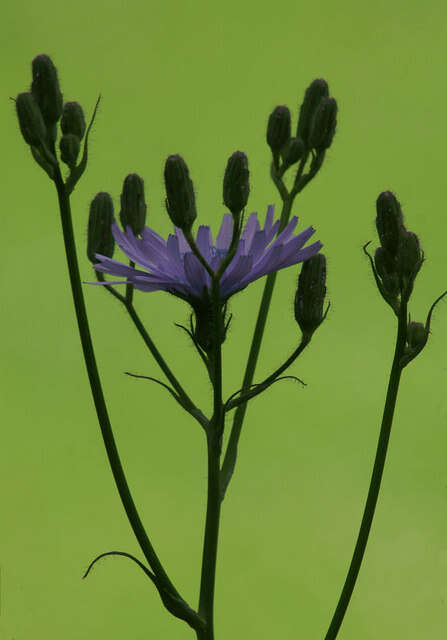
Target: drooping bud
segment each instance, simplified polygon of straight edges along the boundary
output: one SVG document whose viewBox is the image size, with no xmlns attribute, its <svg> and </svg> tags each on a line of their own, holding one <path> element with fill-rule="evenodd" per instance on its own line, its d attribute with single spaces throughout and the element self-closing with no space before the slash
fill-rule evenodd
<svg viewBox="0 0 447 640">
<path fill-rule="evenodd" d="M 46 127 L 39 107 L 32 93 L 26 92 L 18 94 L 15 102 L 18 119 L 21 132 L 27 144 L 37 147 L 41 145 L 45 140 L 47 133 Z"/>
<path fill-rule="evenodd" d="M 398 277 L 396 260 L 383 246 L 376 248 L 375 255 L 375 264 L 376 270 L 383 284 L 386 293 L 394 299 L 396 298 L 399 292 L 399 277 Z"/>
<path fill-rule="evenodd" d="M 407 341 L 409 348 L 413 350 L 418 349 L 418 350 L 422 349 L 425 345 L 427 341 L 428 337 L 428 332 L 424 324 L 419 322 L 413 322 L 413 321 L 408 324 L 407 329 Z"/>
<path fill-rule="evenodd" d="M 299 277 L 294 306 L 295 318 L 304 336 L 310 337 L 324 319 L 323 310 L 323 306 L 326 293 L 326 259 L 324 255 L 319 253 L 304 262 Z"/>
<path fill-rule="evenodd" d="M 68 165 L 71 169 L 75 167 L 76 163 L 80 150 L 80 139 L 75 135 L 71 133 L 67 133 L 61 137 L 59 144 L 61 156 L 61 160 Z"/>
<path fill-rule="evenodd" d="M 83 110 L 79 103 L 74 101 L 65 103 L 63 107 L 61 122 L 60 124 L 63 134 L 75 134 L 81 141 L 83 137 L 86 129 L 85 118 Z"/>
<path fill-rule="evenodd" d="M 297 162 L 302 156 L 305 150 L 303 141 L 300 138 L 292 137 L 291 136 L 282 149 L 281 153 L 283 161 L 283 167 L 287 168 L 291 166 Z"/>
<path fill-rule="evenodd" d="M 113 222 L 114 216 L 113 204 L 111 196 L 106 192 L 99 192 L 91 202 L 88 224 L 88 229 L 87 256 L 94 265 L 99 261 L 94 254 L 99 253 L 110 258 L 113 256 L 115 241 L 112 232 L 111 226 Z"/>
<path fill-rule="evenodd" d="M 386 191 L 380 194 L 377 199 L 376 204 L 377 217 L 376 218 L 376 226 L 380 241 L 382 246 L 389 252 L 391 256 L 396 256 L 400 240 L 401 234 L 405 229 L 400 204 L 392 192 Z"/>
<path fill-rule="evenodd" d="M 329 96 L 329 88 L 327 82 L 323 79 L 315 79 L 306 90 L 302 104 L 300 108 L 296 137 L 302 139 L 306 147 L 310 148 L 309 140 L 309 136 L 313 119 L 321 99 Z"/>
<path fill-rule="evenodd" d="M 311 123 L 308 140 L 309 147 L 316 149 L 318 152 L 329 148 L 332 142 L 335 132 L 336 126 L 337 104 L 335 98 L 323 97 L 316 108 L 314 116 Z"/>
<path fill-rule="evenodd" d="M 422 256 L 418 237 L 415 233 L 404 230 L 400 236 L 400 241 L 398 249 L 398 256 L 397 258 L 398 268 L 401 274 L 406 277 L 415 276 L 422 264 Z"/>
<path fill-rule="evenodd" d="M 235 217 L 246 207 L 250 191 L 249 182 L 249 177 L 248 160 L 246 154 L 240 151 L 235 151 L 228 160 L 224 176 L 223 185 L 223 202 Z"/>
<path fill-rule="evenodd" d="M 147 207 L 145 200 L 144 189 L 144 182 L 142 178 L 136 174 L 130 174 L 125 178 L 121 195 L 121 201 L 120 220 L 124 231 L 129 224 L 135 236 L 141 234 L 145 226 Z"/>
<path fill-rule="evenodd" d="M 291 116 L 289 108 L 283 104 L 275 108 L 269 117 L 267 128 L 267 134 L 266 138 L 268 144 L 271 148 L 272 152 L 280 151 L 281 149 L 290 137 L 291 133 Z"/>
<path fill-rule="evenodd" d="M 165 185 L 167 197 L 165 201 L 168 213 L 173 224 L 183 230 L 190 230 L 196 217 L 196 211 L 195 198 L 192 180 L 189 176 L 189 171 L 185 162 L 181 156 L 177 154 L 171 155 L 167 158 L 164 171 Z"/>
<path fill-rule="evenodd" d="M 49 128 L 57 122 L 62 112 L 62 106 L 63 100 L 58 81 L 57 71 L 49 56 L 42 54 L 34 58 L 32 62 L 32 81 L 31 90 L 40 108 L 44 121 Z"/>
</svg>

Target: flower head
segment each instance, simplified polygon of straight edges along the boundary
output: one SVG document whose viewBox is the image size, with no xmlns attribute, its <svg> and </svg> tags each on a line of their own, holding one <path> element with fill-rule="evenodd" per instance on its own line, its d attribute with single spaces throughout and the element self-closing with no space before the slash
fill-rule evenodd
<svg viewBox="0 0 447 640">
<path fill-rule="evenodd" d="M 128 225 L 124 233 L 114 220 L 112 230 L 116 242 L 129 259 L 147 271 L 136 269 L 101 254 L 94 254 L 100 262 L 94 265 L 95 270 L 127 279 L 90 284 L 133 284 L 135 288 L 144 291 L 165 290 L 192 303 L 205 297 L 211 289 L 211 279 L 209 274 L 193 253 L 181 229 L 175 226 L 175 233 L 169 235 L 167 241 L 149 227 L 144 227 L 140 238 L 136 237 Z M 220 296 L 223 301 L 264 275 L 304 261 L 318 253 L 322 246 L 319 241 L 302 248 L 315 231 L 311 226 L 297 235 L 292 235 L 299 219 L 295 215 L 275 239 L 281 221 L 273 222 L 274 206 L 269 204 L 263 230 L 254 211 L 249 217 L 240 238 L 235 256 L 224 272 L 220 280 Z M 233 216 L 225 213 L 214 245 L 210 226 L 200 226 L 197 233 L 196 243 L 202 255 L 215 272 L 230 248 L 233 229 Z"/>
</svg>

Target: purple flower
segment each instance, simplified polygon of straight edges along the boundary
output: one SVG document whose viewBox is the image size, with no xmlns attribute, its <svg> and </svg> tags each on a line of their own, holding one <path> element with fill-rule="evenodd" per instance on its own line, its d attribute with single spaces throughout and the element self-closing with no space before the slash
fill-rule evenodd
<svg viewBox="0 0 447 640">
<path fill-rule="evenodd" d="M 148 271 L 132 268 L 118 261 L 98 253 L 94 256 L 101 261 L 93 266 L 95 270 L 127 279 L 89 284 L 133 284 L 135 288 L 144 291 L 164 290 L 190 302 L 204 297 L 204 287 L 211 291 L 211 277 L 193 253 L 181 230 L 175 226 L 175 234 L 170 234 L 167 241 L 149 227 L 144 227 L 140 238 L 136 237 L 128 225 L 125 232 L 121 231 L 115 220 L 112 225 L 112 231 L 116 242 L 129 259 Z M 236 253 L 220 279 L 220 296 L 223 301 L 265 275 L 304 261 L 318 253 L 323 246 L 319 241 L 302 248 L 315 231 L 311 226 L 297 235 L 292 235 L 299 219 L 294 216 L 279 235 L 274 238 L 280 223 L 278 219 L 273 225 L 274 205 L 268 205 L 264 229 L 260 228 L 256 211 L 250 215 L 240 238 Z M 196 243 L 202 255 L 213 270 L 217 270 L 231 243 L 233 227 L 233 216 L 225 213 L 214 246 L 210 226 L 200 226 L 197 233 Z"/>
</svg>

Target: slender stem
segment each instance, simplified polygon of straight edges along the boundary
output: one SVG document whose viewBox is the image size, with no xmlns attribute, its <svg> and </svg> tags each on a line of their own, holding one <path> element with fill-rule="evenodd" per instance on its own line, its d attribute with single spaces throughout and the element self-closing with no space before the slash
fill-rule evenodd
<svg viewBox="0 0 447 640">
<path fill-rule="evenodd" d="M 257 362 L 275 283 L 277 272 L 273 272 L 267 276 L 253 336 L 248 359 L 242 385 L 242 393 L 246 393 L 251 387 Z M 222 498 L 223 498 L 234 471 L 237 455 L 238 443 L 247 407 L 246 402 L 236 408 L 232 427 L 222 467 Z M 293 198 L 288 197 L 283 201 L 283 205 L 278 233 L 279 234 L 287 224 L 290 214 L 293 202 Z"/>
<path fill-rule="evenodd" d="M 219 288 L 218 279 L 214 276 L 212 284 L 213 327 L 214 343 L 212 363 L 214 368 L 213 381 L 214 403 L 214 413 L 207 434 L 208 474 L 208 483 L 207 506 L 203 552 L 199 604 L 198 611 L 199 615 L 205 622 L 205 629 L 197 631 L 197 640 L 214 640 L 214 595 L 219 527 L 221 504 L 220 477 L 220 461 L 222 437 L 224 424 L 224 411 L 222 399 L 222 369 L 221 346 L 221 304 L 219 298 Z"/>
<path fill-rule="evenodd" d="M 365 551 L 373 519 L 378 497 L 387 451 L 402 369 L 400 361 L 405 349 L 407 326 L 407 302 L 403 299 L 399 312 L 397 338 L 394 357 L 387 392 L 378 444 L 368 493 L 357 541 L 344 585 L 333 617 L 324 640 L 335 640 L 341 625 L 352 595 Z"/>
<path fill-rule="evenodd" d="M 87 370 L 95 406 L 108 458 L 120 497 L 133 531 L 147 560 L 163 587 L 180 598 L 179 594 L 167 575 L 146 533 L 131 495 L 117 449 L 104 398 L 90 333 L 82 289 L 76 252 L 72 222 L 69 196 L 58 166 L 55 171 L 55 183 L 58 195 L 67 262 L 78 326 Z"/>
</svg>

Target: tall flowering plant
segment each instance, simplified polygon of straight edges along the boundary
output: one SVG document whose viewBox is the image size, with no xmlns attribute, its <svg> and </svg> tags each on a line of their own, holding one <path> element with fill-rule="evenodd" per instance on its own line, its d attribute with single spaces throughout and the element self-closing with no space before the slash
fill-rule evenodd
<svg viewBox="0 0 447 640">
<path fill-rule="evenodd" d="M 34 158 L 56 186 L 70 281 L 83 351 L 98 419 L 114 479 L 131 526 L 146 562 L 122 551 L 107 551 L 91 561 L 84 578 L 98 559 L 108 555 L 126 556 L 138 565 L 152 582 L 168 612 L 186 622 L 194 631 L 198 640 L 214 640 L 214 593 L 220 517 L 223 501 L 236 465 L 239 439 L 249 400 L 265 391 L 282 376 L 309 344 L 316 330 L 326 318 L 326 261 L 320 240 L 307 244 L 315 232 L 311 226 L 295 234 L 298 218 L 290 215 L 295 198 L 319 172 L 336 131 L 337 105 L 324 79 L 315 79 L 306 90 L 300 107 L 295 136 L 291 136 L 291 115 L 287 106 L 277 106 L 268 118 L 266 138 L 272 154 L 270 173 L 282 201 L 281 213 L 275 221 L 275 205 L 268 205 L 263 226 L 255 211 L 245 218 L 250 189 L 247 155 L 237 150 L 229 157 L 223 178 L 223 202 L 227 209 L 215 240 L 207 224 L 192 231 L 197 217 L 194 186 L 186 163 L 180 155 L 169 155 L 165 164 L 166 209 L 174 228 L 166 240 L 146 224 L 146 207 L 143 179 L 136 174 L 127 175 L 122 187 L 119 221 L 115 218 L 112 197 L 100 191 L 91 202 L 88 220 L 87 254 L 97 279 L 87 283 L 102 287 L 122 303 L 166 379 L 147 378 L 161 385 L 200 424 L 207 442 L 208 487 L 199 598 L 197 607 L 191 606 L 178 591 L 152 545 L 133 500 L 118 454 L 96 363 L 85 306 L 72 225 L 70 195 L 88 165 L 88 137 L 96 114 L 97 104 L 87 128 L 82 107 L 76 102 L 63 102 L 55 66 L 47 55 L 38 55 L 32 62 L 31 91 L 19 93 L 15 101 L 20 130 Z M 350 566 L 325 638 L 331 640 L 337 637 L 360 569 L 377 502 L 401 375 L 405 367 L 422 351 L 427 342 L 434 307 L 447 292 L 438 297 L 429 310 L 425 323 L 409 321 L 408 306 L 414 283 L 424 259 L 418 237 L 405 226 L 400 204 L 392 192 L 386 191 L 378 195 L 376 224 L 380 245 L 372 257 L 364 246 L 379 292 L 396 317 L 397 327 L 396 345 L 368 495 Z M 149 293 L 163 291 L 183 299 L 191 308 L 189 327 L 178 325 L 187 333 L 202 361 L 213 388 L 213 412 L 208 417 L 193 401 L 152 340 L 134 305 L 134 290 Z M 288 359 L 264 380 L 254 383 L 254 375 L 278 270 L 302 263 L 294 299 L 295 318 L 301 332 L 301 340 Z M 222 380 L 222 351 L 231 317 L 228 313 L 228 300 L 255 280 L 265 277 L 265 284 L 241 387 L 224 400 Z M 233 416 L 227 447 L 222 447 L 227 414 Z M 113 258 L 116 243 L 129 260 L 127 264 Z M 292 189 L 288 189 L 283 180 L 286 171 L 295 170 Z M 64 178 L 61 162 L 69 168 Z"/>
</svg>

